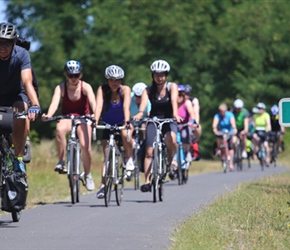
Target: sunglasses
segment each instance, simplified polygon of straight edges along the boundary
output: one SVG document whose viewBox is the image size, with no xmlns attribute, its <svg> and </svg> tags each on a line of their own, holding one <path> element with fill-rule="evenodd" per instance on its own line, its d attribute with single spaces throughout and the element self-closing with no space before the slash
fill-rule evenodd
<svg viewBox="0 0 290 250">
<path fill-rule="evenodd" d="M 67 74 L 67 77 L 70 78 L 79 78 L 80 77 L 80 73 L 78 74 Z"/>
<path fill-rule="evenodd" d="M 8 47 L 13 46 L 11 45 L 15 42 L 13 40 L 11 41 L 7 40 L 9 41 L 0 41 L 0 47 L 3 46 L 4 47 Z"/>
</svg>

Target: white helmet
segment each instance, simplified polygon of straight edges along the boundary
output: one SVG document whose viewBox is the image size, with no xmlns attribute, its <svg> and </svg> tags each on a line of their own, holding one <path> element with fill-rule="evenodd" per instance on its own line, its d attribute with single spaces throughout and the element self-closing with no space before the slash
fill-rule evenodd
<svg viewBox="0 0 290 250">
<path fill-rule="evenodd" d="M 141 96 L 143 92 L 143 91 L 147 86 L 146 84 L 142 82 L 139 82 L 137 83 L 133 86 L 132 91 L 133 91 L 135 96 Z"/>
<path fill-rule="evenodd" d="M 152 73 L 160 73 L 167 72 L 167 74 L 170 70 L 170 66 L 166 61 L 162 60 L 157 60 L 153 62 L 150 68 Z"/>
<path fill-rule="evenodd" d="M 125 74 L 124 75 L 124 71 L 120 66 L 114 65 L 110 65 L 112 66 L 108 66 L 105 71 L 105 77 L 108 79 L 112 78 L 115 79 L 123 79 Z"/>
<path fill-rule="evenodd" d="M 236 99 L 234 102 L 234 107 L 237 108 L 243 108 L 244 106 L 244 102 L 240 99 Z"/>
<path fill-rule="evenodd" d="M 18 37 L 17 33 L 16 28 L 13 24 L 4 22 L 0 23 L 0 38 L 12 40 L 16 39 Z"/>
<path fill-rule="evenodd" d="M 257 104 L 257 108 L 260 109 L 264 109 L 265 110 L 266 109 L 266 105 L 264 103 L 260 102 Z"/>
</svg>

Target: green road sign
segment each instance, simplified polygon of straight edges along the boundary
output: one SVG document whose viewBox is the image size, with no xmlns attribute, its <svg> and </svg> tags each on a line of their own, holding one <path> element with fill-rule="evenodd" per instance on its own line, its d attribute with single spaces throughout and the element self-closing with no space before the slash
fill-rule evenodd
<svg viewBox="0 0 290 250">
<path fill-rule="evenodd" d="M 282 98 L 279 102 L 279 124 L 284 127 L 290 127 L 290 98 Z"/>
</svg>

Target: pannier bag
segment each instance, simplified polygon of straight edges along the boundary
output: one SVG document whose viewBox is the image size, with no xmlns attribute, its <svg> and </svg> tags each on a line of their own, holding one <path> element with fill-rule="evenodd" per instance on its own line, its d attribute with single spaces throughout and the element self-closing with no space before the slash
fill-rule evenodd
<svg viewBox="0 0 290 250">
<path fill-rule="evenodd" d="M 8 134 L 12 132 L 13 128 L 13 119 L 14 121 L 13 113 L 13 109 L 10 107 L 0 107 L 0 133 L 3 134 Z"/>
<path fill-rule="evenodd" d="M 4 175 L 4 183 L 3 185 L 1 197 L 2 197 L 1 208 L 3 211 L 12 212 L 18 212 L 25 208 L 28 190 L 28 185 L 26 180 L 26 176 L 24 173 L 18 172 L 9 172 L 8 175 Z"/>
</svg>

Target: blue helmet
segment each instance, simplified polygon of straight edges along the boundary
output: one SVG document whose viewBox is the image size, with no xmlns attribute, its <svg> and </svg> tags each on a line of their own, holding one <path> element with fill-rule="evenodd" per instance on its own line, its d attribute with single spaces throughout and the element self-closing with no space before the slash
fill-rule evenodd
<svg viewBox="0 0 290 250">
<path fill-rule="evenodd" d="M 271 109 L 271 114 L 273 115 L 277 115 L 279 111 L 279 109 L 277 105 L 276 104 L 272 106 Z"/>
<path fill-rule="evenodd" d="M 186 89 L 184 85 L 180 85 L 179 83 L 178 87 L 178 91 L 181 92 L 185 92 Z"/>
</svg>

